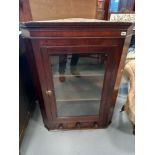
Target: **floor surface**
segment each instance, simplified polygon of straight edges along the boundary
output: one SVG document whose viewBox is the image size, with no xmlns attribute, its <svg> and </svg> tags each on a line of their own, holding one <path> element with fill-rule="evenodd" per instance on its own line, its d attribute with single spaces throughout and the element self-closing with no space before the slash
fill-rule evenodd
<svg viewBox="0 0 155 155">
<path fill-rule="evenodd" d="M 132 126 L 127 117 L 126 113 L 124 112 L 121 113 L 119 112 L 126 99 L 124 97 L 118 96 L 116 104 L 112 122 L 110 126 L 106 129 L 97 129 L 85 130 L 63 131 L 49 131 L 45 128 L 43 124 L 42 119 L 39 108 L 37 107 L 30 121 L 26 131 L 25 136 L 22 143 L 20 151 L 21 155 L 134 155 L 135 149 L 135 137 L 132 133 Z"/>
</svg>

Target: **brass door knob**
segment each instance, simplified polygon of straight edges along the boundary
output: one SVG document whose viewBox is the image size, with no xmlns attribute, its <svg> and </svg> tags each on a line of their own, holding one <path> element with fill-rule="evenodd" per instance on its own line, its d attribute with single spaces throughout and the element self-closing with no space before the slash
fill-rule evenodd
<svg viewBox="0 0 155 155">
<path fill-rule="evenodd" d="M 49 96 L 53 95 L 52 94 L 52 90 L 46 90 L 46 94 Z"/>
</svg>

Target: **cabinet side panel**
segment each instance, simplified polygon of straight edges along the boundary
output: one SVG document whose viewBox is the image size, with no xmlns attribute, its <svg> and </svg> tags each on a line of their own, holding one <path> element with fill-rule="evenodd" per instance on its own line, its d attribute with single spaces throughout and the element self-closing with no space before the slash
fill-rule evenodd
<svg viewBox="0 0 155 155">
<path fill-rule="evenodd" d="M 111 113 L 109 115 L 109 120 L 113 119 L 112 118 L 112 116 L 116 100 L 118 93 L 119 88 L 122 75 L 126 59 L 128 51 L 128 50 L 131 40 L 133 32 L 133 29 L 134 25 L 133 25 L 131 26 L 130 26 L 127 32 L 127 35 L 123 44 L 121 57 L 120 59 L 118 68 L 117 73 L 117 77 L 116 79 L 114 88 L 112 97 L 111 106 Z"/>
</svg>

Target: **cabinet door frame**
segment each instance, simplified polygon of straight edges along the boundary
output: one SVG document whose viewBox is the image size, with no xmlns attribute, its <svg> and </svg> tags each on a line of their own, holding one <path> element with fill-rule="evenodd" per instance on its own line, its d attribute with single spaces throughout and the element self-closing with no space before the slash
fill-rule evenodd
<svg viewBox="0 0 155 155">
<path fill-rule="evenodd" d="M 99 126 L 104 126 L 105 122 L 106 122 L 105 118 L 106 118 L 104 113 L 107 111 L 110 105 L 106 102 L 109 101 L 109 98 L 112 98 L 113 89 L 115 82 L 116 76 L 114 72 L 118 69 L 116 67 L 118 64 L 119 60 L 115 59 L 114 57 L 116 56 L 117 48 L 119 46 L 107 47 L 100 45 L 90 46 L 86 45 L 88 46 L 59 46 L 43 47 L 41 48 L 42 62 L 44 70 L 44 77 L 46 81 L 47 86 L 46 86 L 48 91 L 50 88 L 53 92 L 54 90 L 53 77 L 52 72 L 50 67 L 50 63 L 49 56 L 53 55 L 62 54 L 78 53 L 83 54 L 87 53 L 88 54 L 101 54 L 105 53 L 106 57 L 107 55 L 107 60 L 105 66 L 105 71 L 103 84 L 101 97 L 99 115 L 93 116 L 78 116 L 70 117 L 72 116 L 66 117 L 57 117 L 57 112 L 55 96 L 54 94 L 51 96 L 46 96 L 46 98 L 47 98 L 45 102 L 50 102 L 48 103 L 44 103 L 50 105 L 50 111 L 52 115 L 52 120 L 51 124 L 60 124 L 82 122 L 88 122 L 92 123 L 93 122 L 97 122 Z"/>
</svg>

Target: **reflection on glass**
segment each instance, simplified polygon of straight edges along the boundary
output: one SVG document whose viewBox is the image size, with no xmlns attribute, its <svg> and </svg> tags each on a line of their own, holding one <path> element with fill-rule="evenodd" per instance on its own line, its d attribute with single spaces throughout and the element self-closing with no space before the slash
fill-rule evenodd
<svg viewBox="0 0 155 155">
<path fill-rule="evenodd" d="M 68 54 L 62 55 L 62 54 L 58 56 L 52 56 L 50 57 L 52 70 L 54 87 L 55 91 L 56 104 L 57 108 L 57 113 L 58 117 L 65 116 L 76 116 L 93 115 L 97 115 L 99 114 L 99 110 L 102 90 L 104 74 L 104 61 L 105 63 L 104 56 L 101 54 L 92 55 L 88 54 L 72 54 L 66 55 Z"/>
</svg>

